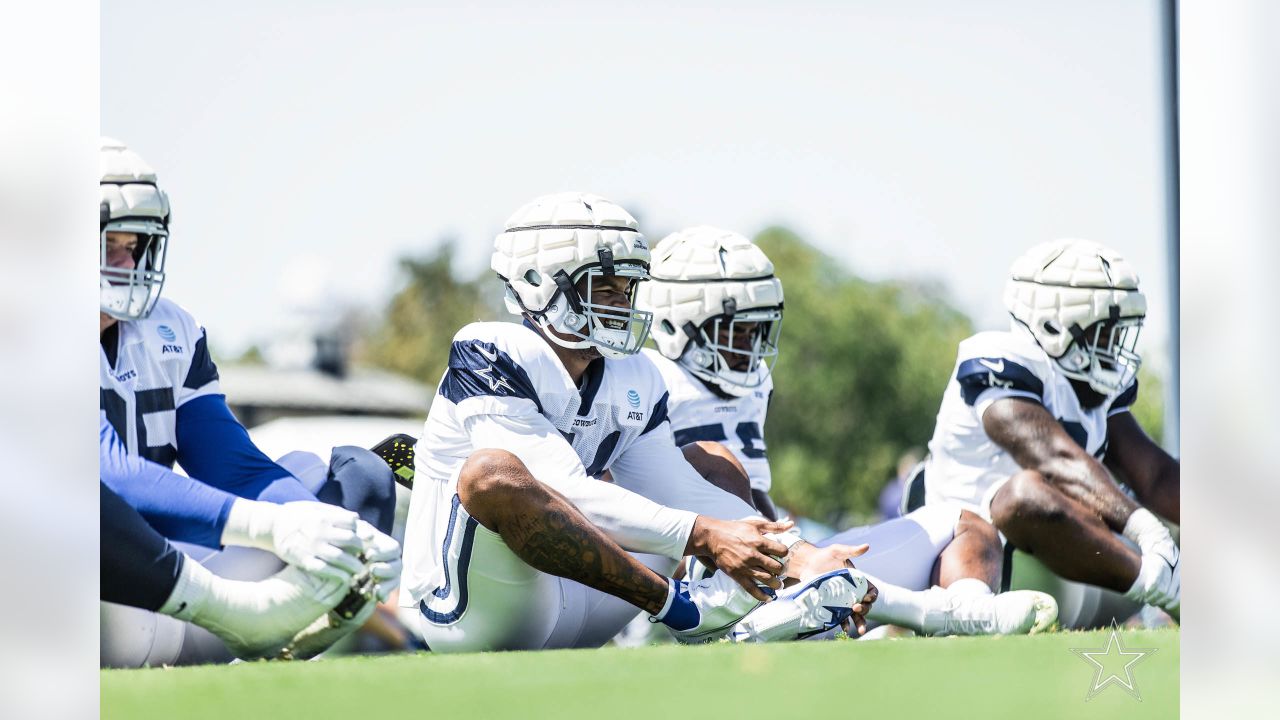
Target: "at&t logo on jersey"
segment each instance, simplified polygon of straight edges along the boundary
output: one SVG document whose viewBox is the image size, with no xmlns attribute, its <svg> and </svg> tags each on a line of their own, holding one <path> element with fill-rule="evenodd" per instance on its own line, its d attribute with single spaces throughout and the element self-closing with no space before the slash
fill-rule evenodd
<svg viewBox="0 0 1280 720">
<path fill-rule="evenodd" d="M 641 405 L 641 398 L 637 391 L 633 389 L 629 389 L 627 392 L 627 399 L 629 404 L 634 408 L 639 408 Z"/>
<path fill-rule="evenodd" d="M 172 342 L 176 340 L 176 333 L 167 325 L 161 324 L 156 327 L 157 334 L 164 340 L 168 342 Z"/>
</svg>

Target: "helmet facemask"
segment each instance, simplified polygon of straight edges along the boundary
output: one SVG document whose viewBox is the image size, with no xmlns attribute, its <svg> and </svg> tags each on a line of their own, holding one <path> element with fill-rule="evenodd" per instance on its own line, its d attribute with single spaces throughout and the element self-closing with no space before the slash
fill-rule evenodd
<svg viewBox="0 0 1280 720">
<path fill-rule="evenodd" d="M 782 317 L 782 307 L 756 308 L 738 311 L 733 298 L 724 298 L 724 314 L 708 319 L 697 329 L 688 321 L 681 329 L 690 340 L 680 358 L 681 364 L 697 377 L 714 384 L 731 395 L 742 396 L 762 385 L 770 373 L 778 355 L 778 342 Z"/>
<path fill-rule="evenodd" d="M 1144 317 L 1138 316 L 1122 318 L 1116 317 L 1101 320 L 1084 329 L 1075 324 L 1068 328 L 1074 339 L 1064 354 L 1055 360 L 1066 376 L 1072 379 L 1088 383 L 1093 390 L 1104 395 L 1116 394 L 1132 383 L 1141 364 L 1141 358 L 1136 347 Z"/>
<path fill-rule="evenodd" d="M 605 247 L 599 251 L 601 262 L 580 266 L 571 277 L 561 269 L 550 279 L 556 284 L 558 291 L 544 312 L 538 313 L 530 312 L 536 324 L 545 330 L 555 330 L 544 334 L 553 342 L 564 347 L 577 349 L 595 347 L 604 357 L 617 359 L 639 352 L 648 338 L 653 316 L 651 312 L 634 309 L 638 283 L 649 279 L 648 269 L 642 264 L 634 262 L 613 263 L 611 252 Z M 628 279 L 626 308 L 591 302 L 598 283 L 604 278 L 620 277 Z M 557 333 L 577 339 L 571 340 L 560 337 Z"/>
<path fill-rule="evenodd" d="M 158 219 L 141 217 L 106 220 L 107 212 L 104 205 L 104 219 L 100 232 L 100 311 L 120 320 L 136 320 L 148 317 L 160 296 L 165 279 L 164 267 L 167 250 L 168 233 L 164 223 Z M 134 233 L 137 237 L 137 243 L 131 255 L 135 266 L 131 269 L 110 265 L 108 259 L 109 233 Z"/>
</svg>

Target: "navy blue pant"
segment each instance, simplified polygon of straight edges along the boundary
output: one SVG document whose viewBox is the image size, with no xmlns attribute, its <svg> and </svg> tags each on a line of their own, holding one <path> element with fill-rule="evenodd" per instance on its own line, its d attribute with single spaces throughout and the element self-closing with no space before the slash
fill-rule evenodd
<svg viewBox="0 0 1280 720">
<path fill-rule="evenodd" d="M 394 520 L 395 498 L 395 485 L 394 476 L 389 466 L 373 452 L 367 449 L 354 446 L 340 446 L 334 448 L 331 455 L 328 478 L 316 495 L 320 501 L 353 511 L 383 533 L 390 534 Z"/>
<path fill-rule="evenodd" d="M 141 515 L 100 481 L 100 600 L 157 611 L 171 595 L 182 568 L 185 557 L 145 521 Z"/>
</svg>

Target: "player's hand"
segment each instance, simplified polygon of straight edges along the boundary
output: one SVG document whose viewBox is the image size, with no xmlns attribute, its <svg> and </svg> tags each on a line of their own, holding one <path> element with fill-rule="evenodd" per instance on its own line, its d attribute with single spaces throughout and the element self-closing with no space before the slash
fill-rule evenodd
<svg viewBox="0 0 1280 720">
<path fill-rule="evenodd" d="M 852 606 L 853 613 L 851 617 L 845 620 L 841 624 L 842 629 L 851 637 L 859 637 L 866 633 L 866 616 L 878 597 L 878 589 L 868 579 L 867 586 L 867 591 L 863 598 Z M 853 567 L 852 562 L 848 562 L 848 567 Z"/>
<path fill-rule="evenodd" d="M 781 577 L 784 567 L 778 559 L 787 555 L 787 546 L 764 536 L 766 532 L 779 533 L 789 530 L 793 523 L 789 521 L 769 521 L 761 519 L 751 519 L 739 521 L 724 521 L 699 514 L 695 521 L 686 552 L 690 554 L 711 557 L 718 569 L 725 572 L 756 599 L 767 603 L 771 598 L 759 585 L 777 589 L 781 587 Z"/>
<path fill-rule="evenodd" d="M 348 510 L 316 501 L 296 501 L 283 504 L 237 499 L 228 516 L 222 538 L 223 544 L 255 547 L 272 552 L 287 563 L 322 578 L 348 583 L 365 568 L 358 556 L 364 546 L 356 531 L 358 516 Z"/>
<path fill-rule="evenodd" d="M 339 507 L 316 501 L 296 501 L 281 505 L 273 529 L 273 543 L 276 554 L 289 563 L 320 576 L 349 581 L 364 569 L 358 556 L 363 544 L 357 533 L 358 515 Z"/>
<path fill-rule="evenodd" d="M 385 602 L 389 596 L 399 585 L 402 569 L 401 548 L 398 542 L 390 536 L 381 532 L 364 520 L 357 520 L 357 534 L 363 544 L 363 555 L 365 563 L 375 584 L 374 590 L 377 602 Z"/>
<path fill-rule="evenodd" d="M 865 544 L 854 546 L 835 544 L 822 547 L 817 547 L 805 542 L 799 542 L 791 550 L 791 555 L 787 565 L 787 575 L 804 583 L 820 575 L 846 566 L 853 567 L 852 559 L 866 553 L 869 549 L 869 545 Z"/>
</svg>

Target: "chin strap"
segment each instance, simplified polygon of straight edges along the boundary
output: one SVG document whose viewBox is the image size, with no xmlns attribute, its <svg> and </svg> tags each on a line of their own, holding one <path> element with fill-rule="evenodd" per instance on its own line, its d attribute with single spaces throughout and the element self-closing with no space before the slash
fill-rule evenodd
<svg viewBox="0 0 1280 720">
<path fill-rule="evenodd" d="M 576 313 L 583 314 L 583 309 L 572 281 L 565 271 L 562 269 L 556 272 L 552 278 L 558 289 L 564 296 L 571 309 Z"/>
</svg>

